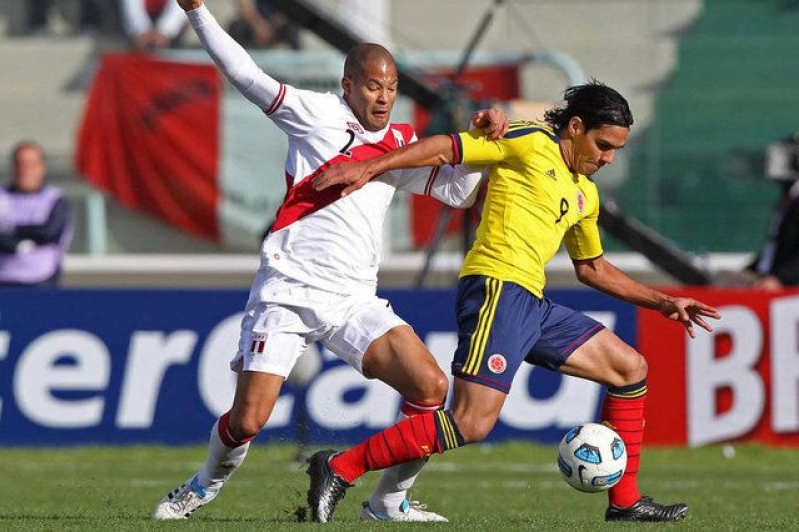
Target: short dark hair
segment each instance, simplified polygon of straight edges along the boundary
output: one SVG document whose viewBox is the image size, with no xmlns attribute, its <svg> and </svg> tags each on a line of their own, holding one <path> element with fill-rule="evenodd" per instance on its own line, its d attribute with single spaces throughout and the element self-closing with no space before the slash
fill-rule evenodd
<svg viewBox="0 0 799 532">
<path fill-rule="evenodd" d="M 366 69 L 366 65 L 373 61 L 385 62 L 391 65 L 396 64 L 392 55 L 386 48 L 381 45 L 373 43 L 361 43 L 350 49 L 346 56 L 343 72 L 345 76 L 356 77 L 362 76 Z"/>
<path fill-rule="evenodd" d="M 580 118 L 585 126 L 586 131 L 606 125 L 614 125 L 629 128 L 634 122 L 632 113 L 625 98 L 615 90 L 600 82 L 592 79 L 589 83 L 570 87 L 564 91 L 563 98 L 566 102 L 566 106 L 552 108 L 545 113 L 544 120 L 558 133 L 567 126 L 571 118 L 576 116 Z"/>
</svg>

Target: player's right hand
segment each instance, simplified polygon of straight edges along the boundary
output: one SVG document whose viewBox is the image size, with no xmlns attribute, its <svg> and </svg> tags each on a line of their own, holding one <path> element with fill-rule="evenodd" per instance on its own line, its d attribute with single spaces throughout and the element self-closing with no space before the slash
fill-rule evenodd
<svg viewBox="0 0 799 532">
<path fill-rule="evenodd" d="M 189 11 L 201 7 L 203 4 L 203 0 L 176 0 L 180 7 L 186 11 Z"/>
<path fill-rule="evenodd" d="M 374 173 L 370 171 L 368 161 L 360 161 L 356 162 L 345 162 L 331 166 L 323 171 L 313 178 L 312 183 L 314 189 L 318 191 L 337 185 L 346 185 L 343 189 L 341 195 L 343 197 L 363 187 L 373 177 Z"/>
</svg>

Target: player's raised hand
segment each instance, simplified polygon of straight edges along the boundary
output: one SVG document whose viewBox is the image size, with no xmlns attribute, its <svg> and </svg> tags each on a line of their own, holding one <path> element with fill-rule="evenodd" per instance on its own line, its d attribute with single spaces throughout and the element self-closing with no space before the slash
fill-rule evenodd
<svg viewBox="0 0 799 532">
<path fill-rule="evenodd" d="M 331 166 L 314 177 L 312 181 L 313 188 L 316 190 L 322 190 L 331 186 L 340 185 L 346 185 L 341 194 L 343 197 L 363 187 L 375 174 L 370 169 L 369 161 L 358 161 L 356 162 L 345 162 Z"/>
<path fill-rule="evenodd" d="M 472 116 L 472 123 L 476 128 L 483 129 L 487 137 L 491 140 L 495 140 L 503 137 L 509 128 L 509 120 L 506 114 L 502 111 L 498 109 L 482 109 L 475 112 Z"/>
<path fill-rule="evenodd" d="M 189 11 L 198 8 L 203 5 L 203 0 L 176 0 L 180 7 L 186 11 Z"/>
<path fill-rule="evenodd" d="M 682 322 L 686 330 L 691 338 L 695 338 L 695 332 L 692 324 L 697 324 L 711 333 L 714 329 L 702 318 L 707 317 L 715 319 L 720 319 L 721 315 L 717 309 L 691 298 L 676 297 L 666 301 L 660 311 L 663 315 L 669 319 Z"/>
</svg>

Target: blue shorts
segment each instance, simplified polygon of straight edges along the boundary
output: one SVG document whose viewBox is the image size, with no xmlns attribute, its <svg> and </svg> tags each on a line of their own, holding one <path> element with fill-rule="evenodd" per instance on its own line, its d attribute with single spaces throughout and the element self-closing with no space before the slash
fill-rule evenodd
<svg viewBox="0 0 799 532">
<path fill-rule="evenodd" d="M 604 328 L 602 324 L 581 313 L 557 304 L 546 298 L 541 299 L 515 283 L 478 275 L 462 277 L 458 285 L 456 310 L 459 332 L 459 339 L 452 366 L 452 375 L 508 393 L 515 375 L 522 361 L 557 371 L 571 353 Z"/>
</svg>

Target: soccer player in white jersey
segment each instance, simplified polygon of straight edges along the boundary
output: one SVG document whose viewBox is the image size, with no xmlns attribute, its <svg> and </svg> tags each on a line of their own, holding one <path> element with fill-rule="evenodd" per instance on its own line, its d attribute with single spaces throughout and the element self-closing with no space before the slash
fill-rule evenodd
<svg viewBox="0 0 799 532">
<path fill-rule="evenodd" d="M 389 123 L 399 80 L 393 57 L 384 47 L 373 44 L 357 45 L 347 56 L 342 80 L 343 96 L 300 90 L 273 79 L 258 68 L 249 55 L 220 26 L 201 0 L 177 0 L 210 56 L 234 86 L 290 137 L 284 172 L 288 191 L 261 249 L 261 264 L 252 287 L 242 323 L 238 351 L 230 366 L 238 375 L 232 408 L 218 419 L 211 432 L 208 457 L 203 468 L 158 503 L 153 516 L 158 519 L 181 519 L 214 499 L 231 474 L 243 463 L 251 441 L 266 423 L 284 382 L 301 353 L 314 341 L 322 344 L 368 378 L 378 378 L 402 394 L 401 416 L 412 416 L 443 407 L 449 381 L 428 350 L 409 325 L 394 314 L 388 302 L 375 296 L 384 216 L 396 188 L 431 196 L 457 207 L 473 203 L 482 174 L 464 166 L 449 166 L 388 173 L 346 198 L 336 188 L 320 193 L 311 188 L 311 178 L 328 166 L 347 160 L 363 160 L 415 141 L 416 137 L 410 125 Z M 420 461 L 387 471 L 360 514 L 364 520 L 416 521 L 447 521 L 406 496 L 424 462 Z M 475 112 L 473 123 L 497 138 L 507 130 L 507 118 L 498 110 Z"/>
</svg>

